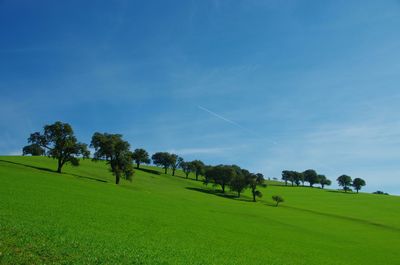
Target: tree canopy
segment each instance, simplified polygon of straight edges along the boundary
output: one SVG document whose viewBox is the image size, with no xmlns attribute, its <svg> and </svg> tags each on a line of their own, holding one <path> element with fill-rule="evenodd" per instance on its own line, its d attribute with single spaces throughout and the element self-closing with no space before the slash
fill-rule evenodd
<svg viewBox="0 0 400 265">
<path fill-rule="evenodd" d="M 272 196 L 273 201 L 277 202 L 276 203 L 276 207 L 277 207 L 279 203 L 284 202 L 284 201 L 283 197 L 282 197 L 278 195 L 273 195 L 275 196 Z"/>
<path fill-rule="evenodd" d="M 115 183 L 119 184 L 121 176 L 131 181 L 133 176 L 134 172 L 132 164 L 133 163 L 132 152 L 128 149 L 130 148 L 130 144 L 122 139 L 122 135 L 118 134 L 114 134 L 102 133 L 96 132 L 92 137 L 91 145 L 95 150 L 93 161 L 106 160 L 110 167 L 112 172 L 116 178 Z"/>
<path fill-rule="evenodd" d="M 338 184 L 338 185 L 343 187 L 343 188 L 346 193 L 349 189 L 349 187 L 352 183 L 352 178 L 350 176 L 346 175 L 341 175 L 341 176 L 337 178 Z"/>
<path fill-rule="evenodd" d="M 195 160 L 191 162 L 193 168 L 194 174 L 195 172 L 196 181 L 197 181 L 199 176 L 204 174 L 205 172 L 205 165 L 202 161 L 198 160 Z"/>
<path fill-rule="evenodd" d="M 172 164 L 176 161 L 176 157 L 175 160 L 170 153 L 166 152 L 158 152 L 152 155 L 152 159 L 154 164 L 161 167 L 165 170 L 165 174 L 167 174 L 167 172 L 168 168 L 172 166 Z"/>
<path fill-rule="evenodd" d="M 321 187 L 323 190 L 325 186 L 327 186 L 331 185 L 331 180 L 327 179 L 328 178 L 324 175 L 318 175 L 319 182 L 321 186 Z"/>
<path fill-rule="evenodd" d="M 283 170 L 281 176 L 282 174 L 282 179 L 285 183 L 286 187 L 287 185 L 289 180 L 290 181 L 292 178 L 292 172 L 288 170 Z"/>
<path fill-rule="evenodd" d="M 366 185 L 366 183 L 363 179 L 359 178 L 355 178 L 353 181 L 352 185 L 357 192 L 358 193 L 361 188 Z"/>
<path fill-rule="evenodd" d="M 135 149 L 132 155 L 132 157 L 135 162 L 137 166 L 137 168 L 139 168 L 141 163 L 149 164 L 150 162 L 149 155 L 147 151 L 141 148 L 137 148 L 139 149 Z"/>
<path fill-rule="evenodd" d="M 53 124 L 44 126 L 44 132 L 42 133 L 38 132 L 32 133 L 28 139 L 28 143 L 32 145 L 23 147 L 25 152 L 40 152 L 44 151 L 46 155 L 58 160 L 57 172 L 61 173 L 62 168 L 66 163 L 70 163 L 74 166 L 79 166 L 79 157 L 88 158 L 90 154 L 86 144 L 78 142 L 75 136 L 72 127 L 67 123 L 63 123 L 58 121 Z M 32 149 L 37 149 L 38 147 L 42 149 L 42 151 Z"/>
<path fill-rule="evenodd" d="M 310 187 L 313 187 L 314 184 L 318 183 L 318 175 L 316 171 L 312 169 L 309 169 L 303 172 L 304 178 L 305 181 L 309 182 Z"/>
<path fill-rule="evenodd" d="M 252 173 L 247 176 L 247 181 L 252 193 L 254 203 L 256 201 L 256 197 L 262 197 L 262 195 L 261 191 L 257 190 L 257 187 L 260 186 L 264 187 L 266 186 L 264 183 L 264 177 L 261 173 L 253 174 Z"/>
<path fill-rule="evenodd" d="M 206 171 L 205 173 L 206 183 L 210 182 L 212 180 L 214 184 L 219 185 L 221 186 L 222 192 L 223 193 L 225 193 L 225 188 L 230 182 L 232 178 L 236 176 L 236 172 L 233 168 L 233 167 L 226 165 L 216 165 L 218 166 L 209 167 Z"/>
<path fill-rule="evenodd" d="M 28 145 L 24 147 L 23 148 L 23 155 L 41 156 L 45 154 L 45 149 L 43 148 L 38 144 L 30 144 L 32 145 Z"/>
<path fill-rule="evenodd" d="M 182 161 L 180 164 L 180 166 L 186 177 L 187 179 L 189 175 L 192 171 L 193 173 L 194 168 L 192 164 L 192 162 L 188 162 Z"/>
<path fill-rule="evenodd" d="M 171 154 L 171 162 L 172 174 L 174 177 L 176 169 L 179 168 L 184 161 L 182 157 L 179 157 L 179 156 L 175 154 Z"/>
<path fill-rule="evenodd" d="M 246 177 L 248 173 L 248 171 L 246 170 L 242 170 L 239 168 L 234 175 L 231 180 L 229 185 L 231 190 L 237 192 L 238 196 L 239 198 L 240 196 L 240 194 L 247 188 L 248 184 Z"/>
</svg>

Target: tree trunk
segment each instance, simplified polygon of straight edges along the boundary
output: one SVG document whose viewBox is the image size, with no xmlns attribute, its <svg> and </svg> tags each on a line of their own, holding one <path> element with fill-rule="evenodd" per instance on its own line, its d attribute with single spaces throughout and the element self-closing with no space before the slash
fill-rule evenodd
<svg viewBox="0 0 400 265">
<path fill-rule="evenodd" d="M 116 175 L 116 182 L 114 182 L 118 185 L 120 181 L 120 176 L 118 175 Z"/>
<path fill-rule="evenodd" d="M 167 167 L 165 167 L 164 170 L 165 170 L 165 174 L 167 174 Z"/>
<path fill-rule="evenodd" d="M 61 173 L 62 166 L 63 166 L 62 160 L 60 157 L 58 160 L 58 164 L 57 173 Z"/>
<path fill-rule="evenodd" d="M 199 175 L 197 171 L 196 173 L 196 181 L 198 181 L 198 175 Z"/>
<path fill-rule="evenodd" d="M 253 198 L 253 202 L 256 202 L 256 198 L 255 191 L 252 191 Z"/>
<path fill-rule="evenodd" d="M 221 184 L 222 189 L 222 193 L 225 193 L 225 184 Z"/>
<path fill-rule="evenodd" d="M 278 206 L 279 202 L 277 202 L 276 204 L 276 208 Z"/>
<path fill-rule="evenodd" d="M 358 195 L 359 190 L 357 189 L 356 190 Z"/>
<path fill-rule="evenodd" d="M 177 169 L 173 168 L 172 171 L 172 176 L 176 175 L 175 174 L 175 170 Z"/>
<path fill-rule="evenodd" d="M 238 198 L 240 198 L 240 192 L 238 190 Z"/>
<path fill-rule="evenodd" d="M 139 169 L 140 164 L 141 163 L 137 162 L 137 169 Z"/>
<path fill-rule="evenodd" d="M 186 179 L 188 179 L 188 177 L 189 173 L 185 173 L 186 175 Z"/>
</svg>

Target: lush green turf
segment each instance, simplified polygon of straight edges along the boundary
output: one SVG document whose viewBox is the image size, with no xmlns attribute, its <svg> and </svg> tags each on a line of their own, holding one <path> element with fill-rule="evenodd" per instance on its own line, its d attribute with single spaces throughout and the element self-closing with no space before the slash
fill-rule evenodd
<svg viewBox="0 0 400 265">
<path fill-rule="evenodd" d="M 9 264 L 209 264 L 399 264 L 400 228 L 400 197 L 365 194 L 347 194 L 317 189 L 270 186 L 263 190 L 264 197 L 260 202 L 252 203 L 248 191 L 241 200 L 218 196 L 204 191 L 205 187 L 199 182 L 184 179 L 179 171 L 179 177 L 142 171 L 137 171 L 132 183 L 124 181 L 120 186 L 113 185 L 113 178 L 104 163 L 85 160 L 79 168 L 66 167 L 61 175 L 48 170 L 55 169 L 56 161 L 42 157 L 0 157 L 0 263 Z M 272 206 L 271 195 L 283 195 L 286 202 L 277 208 Z M 160 170 L 148 166 L 147 170 Z"/>
</svg>

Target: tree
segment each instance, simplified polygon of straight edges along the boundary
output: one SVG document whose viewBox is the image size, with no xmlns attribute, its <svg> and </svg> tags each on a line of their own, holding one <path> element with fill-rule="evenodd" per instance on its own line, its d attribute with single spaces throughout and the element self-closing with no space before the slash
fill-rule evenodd
<svg viewBox="0 0 400 265">
<path fill-rule="evenodd" d="M 298 187 L 302 181 L 303 185 L 304 187 L 304 177 L 303 173 L 295 171 L 293 171 L 293 176 L 294 182 Z"/>
<path fill-rule="evenodd" d="M 147 151 L 143 149 L 139 148 L 140 149 L 135 149 L 132 155 L 132 157 L 135 162 L 137 166 L 137 168 L 139 168 L 141 163 L 149 164 L 150 162 L 149 155 Z"/>
<path fill-rule="evenodd" d="M 310 187 L 313 187 L 314 184 L 318 183 L 318 176 L 315 170 L 311 169 L 309 169 L 303 172 L 304 176 L 304 180 L 308 182 L 309 182 Z"/>
<path fill-rule="evenodd" d="M 171 154 L 171 159 L 170 157 L 171 161 L 172 175 L 173 177 L 175 174 L 176 169 L 179 167 L 180 167 L 181 163 L 185 162 L 184 161 L 183 158 L 178 156 L 179 155 L 173 154 Z"/>
<path fill-rule="evenodd" d="M 91 142 L 91 147 L 95 149 L 95 152 L 93 157 L 93 161 L 106 160 L 108 165 L 110 165 L 111 171 L 116 178 L 114 183 L 119 184 L 121 176 L 122 177 L 130 181 L 131 181 L 134 173 L 133 166 L 133 154 L 130 150 L 130 144 L 126 141 L 123 140 L 121 134 L 115 134 L 101 133 L 97 132 L 93 134 Z"/>
<path fill-rule="evenodd" d="M 154 154 L 153 153 L 152 158 L 153 162 L 155 165 L 163 167 L 165 171 L 165 174 L 167 174 L 167 170 L 172 164 L 174 162 L 172 157 L 170 153 L 166 152 L 158 152 Z"/>
<path fill-rule="evenodd" d="M 231 190 L 237 192 L 238 196 L 239 198 L 240 196 L 240 194 L 245 190 L 248 185 L 246 177 L 246 175 L 250 173 L 246 170 L 241 170 L 239 167 L 239 170 L 237 170 L 235 175 L 232 178 L 229 185 L 230 185 Z"/>
<path fill-rule="evenodd" d="M 180 165 L 181 168 L 185 174 L 185 175 L 187 179 L 189 175 L 193 170 L 193 166 L 191 162 L 187 162 L 183 161 Z"/>
<path fill-rule="evenodd" d="M 199 175 L 203 175 L 205 171 L 205 166 L 203 162 L 199 160 L 195 160 L 191 162 L 193 167 L 196 179 L 196 181 L 198 181 L 198 177 Z"/>
<path fill-rule="evenodd" d="M 222 193 L 225 193 L 225 188 L 230 182 L 232 178 L 236 176 L 236 172 L 233 167 L 225 165 L 217 165 L 219 166 L 209 167 L 205 173 L 205 174 L 208 181 L 204 183 L 208 183 L 211 179 L 213 181 L 215 185 L 220 185 L 222 190 Z"/>
<path fill-rule="evenodd" d="M 355 178 L 353 181 L 352 185 L 356 190 L 358 194 L 359 190 L 361 190 L 362 187 L 366 185 L 366 183 L 363 179 L 359 178 Z"/>
<path fill-rule="evenodd" d="M 331 185 L 331 180 L 327 179 L 325 175 L 318 175 L 319 182 L 321 186 L 321 187 L 323 190 L 326 184 L 328 186 Z"/>
<path fill-rule="evenodd" d="M 57 172 L 61 173 L 62 168 L 66 163 L 70 163 L 74 166 L 79 166 L 79 157 L 88 158 L 90 154 L 87 148 L 87 145 L 82 143 L 78 142 L 74 134 L 72 127 L 67 123 L 63 123 L 58 121 L 53 124 L 44 126 L 44 132 L 42 133 L 38 132 L 32 133 L 28 139 L 28 143 L 31 143 L 30 147 L 28 146 L 24 147 L 25 151 L 26 150 L 39 147 L 46 150 L 45 152 L 47 156 L 51 157 L 58 160 Z"/>
<path fill-rule="evenodd" d="M 385 195 L 390 195 L 387 193 L 379 190 L 372 193 L 374 194 L 378 194 Z"/>
<path fill-rule="evenodd" d="M 258 174 L 249 174 L 247 178 L 247 182 L 249 187 L 250 187 L 253 197 L 253 202 L 256 202 L 256 197 L 262 197 L 262 195 L 261 191 L 257 190 L 258 185 L 259 186 L 266 187 L 266 184 L 264 184 L 264 176 L 260 173 L 256 173 Z"/>
<path fill-rule="evenodd" d="M 349 191 L 349 187 L 352 183 L 352 178 L 349 176 L 345 175 L 341 175 L 341 176 L 337 178 L 337 180 L 340 187 L 341 185 L 346 193 L 348 189 Z"/>
<path fill-rule="evenodd" d="M 294 171 L 289 171 L 289 176 L 288 181 L 292 182 L 291 183 L 292 188 L 293 187 L 296 180 L 296 172 Z"/>
<path fill-rule="evenodd" d="M 283 170 L 285 171 L 282 171 L 282 180 L 286 181 L 285 182 L 286 187 L 287 186 L 287 182 L 290 180 L 291 172 L 287 170 Z"/>
<path fill-rule="evenodd" d="M 276 203 L 276 207 L 277 207 L 279 203 L 284 202 L 284 201 L 283 197 L 282 197 L 278 195 L 273 195 L 275 196 L 272 196 L 273 201 L 277 202 Z"/>
<path fill-rule="evenodd" d="M 24 147 L 23 148 L 23 156 L 28 155 L 37 156 L 41 156 L 45 154 L 45 149 L 41 147 L 37 144 L 30 144 L 32 145 L 28 145 Z"/>
</svg>

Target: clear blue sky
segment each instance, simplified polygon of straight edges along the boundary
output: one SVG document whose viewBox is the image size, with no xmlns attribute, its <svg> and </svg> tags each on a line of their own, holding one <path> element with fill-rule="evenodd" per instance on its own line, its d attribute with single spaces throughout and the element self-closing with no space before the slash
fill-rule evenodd
<svg viewBox="0 0 400 265">
<path fill-rule="evenodd" d="M 228 1 L 55 1 L 34 1 L 0 0 L 0 154 L 20 154 L 30 132 L 41 130 L 43 125 L 59 120 L 70 123 L 81 141 L 88 143 L 94 131 L 123 134 L 134 148 L 142 147 L 150 151 L 173 151 L 187 159 L 201 159 L 210 164 L 226 163 L 239 165 L 270 177 L 279 177 L 282 169 L 301 170 L 312 168 L 334 180 L 341 174 L 364 178 L 368 185 L 366 191 L 382 190 L 400 195 L 400 1 Z"/>
</svg>

